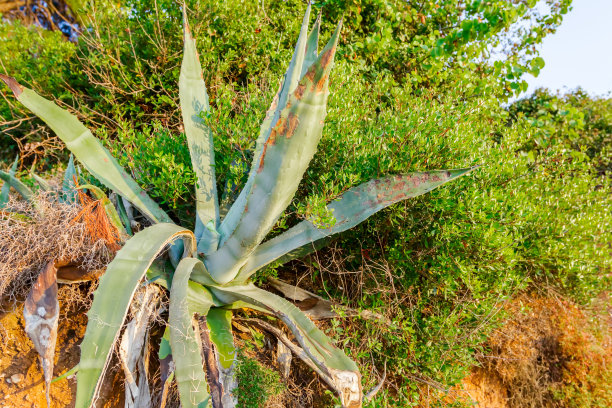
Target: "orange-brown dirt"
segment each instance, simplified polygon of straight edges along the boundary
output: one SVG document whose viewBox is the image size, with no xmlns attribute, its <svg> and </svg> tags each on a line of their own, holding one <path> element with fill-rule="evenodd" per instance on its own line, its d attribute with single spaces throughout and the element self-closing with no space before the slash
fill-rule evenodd
<svg viewBox="0 0 612 408">
<path fill-rule="evenodd" d="M 45 388 L 42 371 L 37 354 L 32 342 L 27 336 L 24 329 L 23 307 L 21 304 L 6 311 L 0 312 L 0 408 L 46 408 Z M 80 353 L 79 345 L 84 335 L 87 322 L 86 310 L 82 307 L 74 307 L 75 303 L 68 303 L 60 301 L 60 315 L 55 357 L 54 377 L 61 375 L 75 366 L 78 362 Z M 74 397 L 76 390 L 75 376 L 52 383 L 50 389 L 51 408 L 65 408 L 74 406 Z M 120 377 L 114 376 L 103 389 L 97 407 L 102 408 L 123 407 L 123 388 Z M 13 383 L 10 377 L 15 376 L 22 377 L 17 383 Z"/>
<path fill-rule="evenodd" d="M 477 408 L 507 408 L 507 390 L 503 383 L 495 376 L 489 375 L 491 374 L 481 368 L 475 368 L 469 376 L 464 379 L 462 384 L 463 396 L 475 403 Z"/>
<path fill-rule="evenodd" d="M 588 308 L 580 308 L 571 302 L 551 296 L 521 295 L 507 305 L 508 318 L 502 326 L 491 335 L 486 345 L 489 352 L 478 357 L 482 366 L 474 368 L 459 388 L 477 408 L 602 407 L 612 407 L 612 316 L 608 297 L 604 294 Z"/>
</svg>

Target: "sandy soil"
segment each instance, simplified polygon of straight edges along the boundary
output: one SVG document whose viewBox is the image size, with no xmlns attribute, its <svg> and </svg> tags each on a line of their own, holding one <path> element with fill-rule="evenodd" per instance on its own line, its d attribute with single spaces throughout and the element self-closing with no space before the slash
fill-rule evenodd
<svg viewBox="0 0 612 408">
<path fill-rule="evenodd" d="M 21 304 L 17 309 L 0 314 L 0 408 L 17 408 L 46 407 L 45 391 L 42 371 L 33 344 L 26 335 L 24 329 L 24 321 Z M 61 311 L 58 333 L 58 340 L 56 346 L 54 376 L 61 375 L 76 365 L 79 358 L 79 344 L 85 332 L 87 317 L 84 310 L 67 312 Z M 74 406 L 73 397 L 76 390 L 76 381 L 74 377 L 61 380 L 51 385 L 50 391 L 51 403 L 51 408 L 65 408 Z M 123 407 L 123 393 L 119 378 L 114 378 L 103 392 L 103 396 L 100 400 L 98 407 L 110 408 L 115 407 Z M 13 380 L 18 380 L 16 384 Z"/>
</svg>

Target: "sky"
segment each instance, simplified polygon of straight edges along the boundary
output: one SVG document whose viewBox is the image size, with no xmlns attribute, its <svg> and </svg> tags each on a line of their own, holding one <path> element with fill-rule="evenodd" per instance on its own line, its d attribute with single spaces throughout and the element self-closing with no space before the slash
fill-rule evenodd
<svg viewBox="0 0 612 408">
<path fill-rule="evenodd" d="M 568 91 L 580 86 L 592 96 L 605 95 L 612 92 L 612 0 L 574 0 L 572 10 L 564 16 L 564 20 L 556 33 L 545 38 L 540 46 L 540 55 L 545 61 L 546 65 L 541 71 L 538 77 L 527 76 L 526 80 L 530 84 L 526 96 L 539 87 L 546 87 L 552 90 Z"/>
</svg>

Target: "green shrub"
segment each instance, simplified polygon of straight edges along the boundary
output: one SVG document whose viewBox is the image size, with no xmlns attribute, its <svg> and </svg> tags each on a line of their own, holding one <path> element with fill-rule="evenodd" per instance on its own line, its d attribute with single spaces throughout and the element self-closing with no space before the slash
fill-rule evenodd
<svg viewBox="0 0 612 408">
<path fill-rule="evenodd" d="M 33 26 L 26 26 L 17 20 L 13 22 L 2 19 L 0 23 L 0 65 L 2 72 L 12 75 L 19 81 L 37 90 L 44 90 L 45 95 L 52 95 L 63 103 L 72 100 L 73 96 L 65 87 L 65 83 L 71 75 L 67 70 L 67 63 L 74 56 L 75 48 L 74 44 L 67 41 L 60 32 L 52 32 Z M 48 143 L 49 133 L 40 121 L 36 119 L 19 105 L 12 102 L 7 97 L 6 90 L 2 88 L 0 102 L 0 125 L 3 129 L 0 133 L 0 161 L 10 162 L 21 149 L 21 156 L 36 156 L 40 159 L 48 151 L 53 151 L 54 143 Z"/>
<path fill-rule="evenodd" d="M 612 98 L 597 97 L 593 98 L 580 89 L 564 95 L 554 95 L 546 89 L 540 89 L 528 98 L 521 99 L 512 105 L 509 110 L 512 119 L 515 120 L 519 117 L 525 117 L 538 129 L 538 133 L 531 148 L 536 151 L 546 147 L 545 143 L 550 143 L 550 139 L 560 143 L 577 152 L 585 153 L 598 175 L 610 175 L 612 168 Z"/>
<path fill-rule="evenodd" d="M 421 89 L 447 89 L 461 76 L 479 91 L 496 91 L 504 98 L 525 88 L 524 73 L 538 73 L 543 64 L 534 47 L 546 35 L 555 31 L 572 2 L 545 0 L 545 7 L 536 7 L 536 2 L 474 1 L 464 5 L 449 0 L 419 4 L 386 0 L 328 0 L 315 2 L 315 7 L 323 10 L 322 35 L 329 35 L 336 21 L 344 15 L 345 28 L 338 57 L 358 67 L 358 75 L 375 82 L 380 74 L 391 74 L 396 82 L 412 84 L 414 93 Z M 42 90 L 79 111 L 82 119 L 98 127 L 103 123 L 113 138 L 119 122 L 127 120 L 137 129 L 157 119 L 174 131 L 180 127 L 176 96 L 173 91 L 178 78 L 180 36 L 171 29 L 182 19 L 170 0 L 124 0 L 118 3 L 104 0 L 79 11 L 80 24 L 85 27 L 76 46 L 61 37 L 61 33 L 46 33 L 35 27 L 25 27 L 19 23 L 3 21 L 0 33 L 3 66 L 7 73 L 37 90 Z M 214 101 L 218 88 L 232 83 L 238 93 L 232 104 L 249 92 L 252 84 L 267 85 L 268 78 L 277 78 L 289 58 L 305 2 L 296 0 L 264 3 L 225 1 L 187 2 L 195 22 L 193 32 L 203 51 L 200 57 Z M 9 133 L 14 137 L 36 142 L 47 135 L 29 134 L 37 122 L 28 120 Z M 11 112 L 5 101 L 0 101 L 0 121 L 5 122 L 25 117 L 23 112 Z M 17 148 L 8 138 L 1 142 L 0 149 Z"/>
<path fill-rule="evenodd" d="M 98 133 L 98 137 L 102 139 L 118 162 L 133 175 L 148 194 L 159 203 L 170 210 L 176 219 L 187 220 L 193 224 L 193 219 L 188 212 L 190 207 L 195 200 L 193 187 L 196 181 L 196 176 L 192 169 L 189 151 L 184 134 L 169 131 L 158 122 L 154 122 L 149 126 L 143 126 L 141 130 L 134 129 L 123 123 L 117 132 L 114 140 L 110 141 L 108 135 L 102 128 Z"/>
<path fill-rule="evenodd" d="M 263 366 L 259 363 L 240 352 L 238 358 L 236 376 L 238 383 L 238 387 L 234 390 L 238 400 L 238 407 L 243 408 L 263 408 L 270 397 L 281 394 L 284 389 L 284 386 L 277 371 Z"/>
</svg>

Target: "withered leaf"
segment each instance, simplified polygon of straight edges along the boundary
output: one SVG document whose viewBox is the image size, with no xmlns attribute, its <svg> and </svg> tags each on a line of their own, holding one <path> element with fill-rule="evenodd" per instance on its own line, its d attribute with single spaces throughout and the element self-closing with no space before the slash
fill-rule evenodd
<svg viewBox="0 0 612 408">
<path fill-rule="evenodd" d="M 53 261 L 49 261 L 39 275 L 26 300 L 24 306 L 25 330 L 32 341 L 39 355 L 44 375 L 46 390 L 47 406 L 50 406 L 49 388 L 53 374 L 54 356 L 57 334 L 59 311 L 59 304 L 57 296 L 58 288 L 56 277 L 57 270 Z"/>
</svg>

